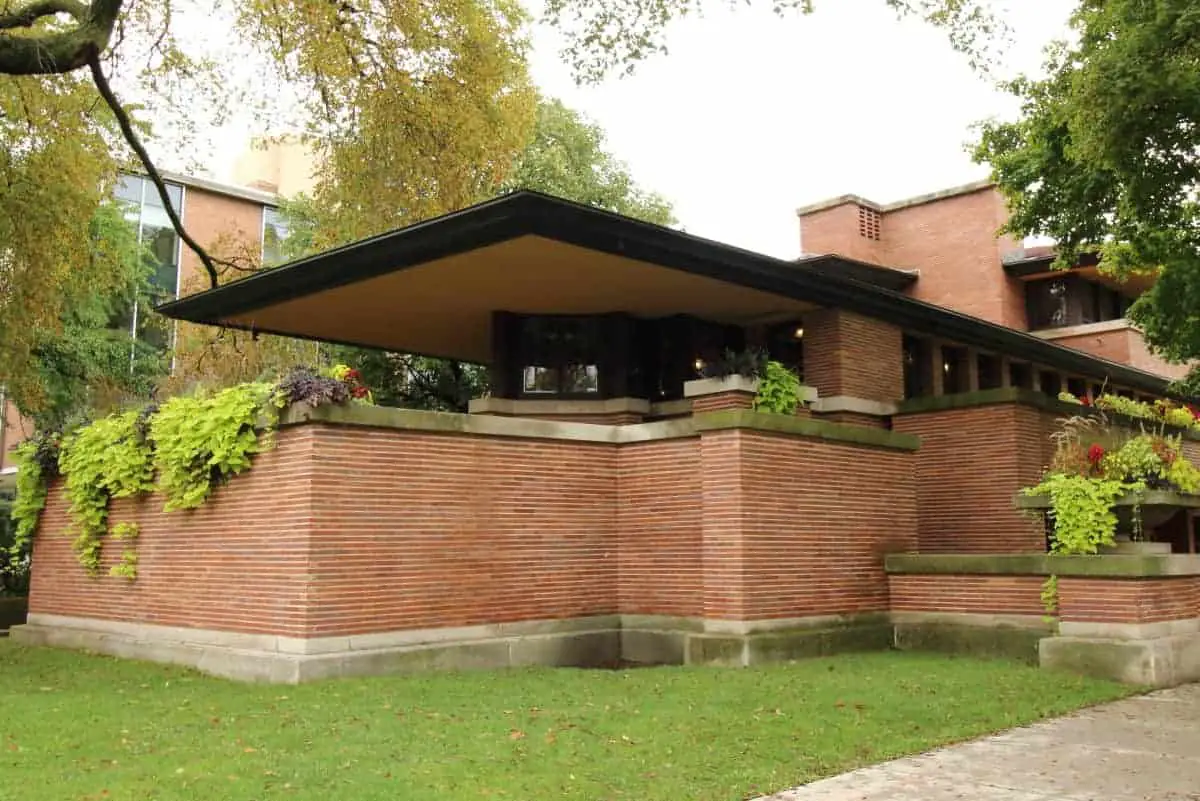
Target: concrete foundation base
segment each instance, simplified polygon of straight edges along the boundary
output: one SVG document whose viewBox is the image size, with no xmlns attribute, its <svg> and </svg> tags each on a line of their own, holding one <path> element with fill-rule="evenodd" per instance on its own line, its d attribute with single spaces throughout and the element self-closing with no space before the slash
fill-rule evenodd
<svg viewBox="0 0 1200 801">
<path fill-rule="evenodd" d="M 750 623 L 653 616 L 607 616 L 309 639 L 203 630 L 36 614 L 27 623 L 12 630 L 13 639 L 25 644 L 70 648 L 134 659 L 181 664 L 230 679 L 276 683 L 293 683 L 340 677 L 440 670 L 491 669 L 535 665 L 603 668 L 627 664 L 685 664 L 742 666 L 850 651 L 888 649 L 893 633 L 885 615 L 844 619 L 818 618 Z"/>
<path fill-rule="evenodd" d="M 1107 639 L 1071 636 L 1052 637 L 1041 640 L 1039 649 L 1041 667 L 1066 670 L 1090 676 L 1156 688 L 1167 687 L 1200 680 L 1200 634 L 1190 633 L 1144 639 Z"/>
<path fill-rule="evenodd" d="M 894 616 L 894 645 L 898 650 L 928 651 L 984 657 L 1013 659 L 1036 665 L 1039 660 L 1039 641 L 1053 632 L 1050 624 L 1036 617 L 971 614 L 945 615 L 919 613 L 915 614 L 898 614 Z"/>
</svg>

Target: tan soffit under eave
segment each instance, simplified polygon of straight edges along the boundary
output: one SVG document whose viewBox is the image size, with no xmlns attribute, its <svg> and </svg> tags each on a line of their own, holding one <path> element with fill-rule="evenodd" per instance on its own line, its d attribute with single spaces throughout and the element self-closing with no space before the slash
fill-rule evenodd
<svg viewBox="0 0 1200 801">
<path fill-rule="evenodd" d="M 784 320 L 814 306 L 802 302 L 692 274 L 534 236 L 522 237 L 228 318 L 227 323 L 315 339 L 350 342 L 397 350 L 487 363 L 491 354 L 490 320 L 492 311 L 568 314 L 623 312 L 649 318 L 685 313 L 716 321 L 743 324 Z"/>
</svg>

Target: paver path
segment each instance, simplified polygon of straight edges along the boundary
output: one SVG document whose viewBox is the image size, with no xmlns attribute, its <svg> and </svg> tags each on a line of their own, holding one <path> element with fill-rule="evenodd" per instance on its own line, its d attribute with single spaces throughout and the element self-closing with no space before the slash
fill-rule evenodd
<svg viewBox="0 0 1200 801">
<path fill-rule="evenodd" d="M 760 801 L 998 801 L 1200 801 L 1200 685 L 1190 685 L 1098 707 L 987 738 L 865 768 L 771 796 Z"/>
</svg>

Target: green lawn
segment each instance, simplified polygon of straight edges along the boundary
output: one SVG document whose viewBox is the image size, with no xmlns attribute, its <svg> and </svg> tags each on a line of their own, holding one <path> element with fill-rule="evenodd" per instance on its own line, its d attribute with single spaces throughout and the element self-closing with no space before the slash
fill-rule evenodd
<svg viewBox="0 0 1200 801">
<path fill-rule="evenodd" d="M 244 685 L 202 676 L 188 670 L 45 649 L 28 649 L 0 639 L 0 798 L 4 801 L 298 799 L 320 800 L 619 799 L 686 801 L 740 799 L 781 789 L 857 766 L 1038 719 L 1127 694 L 1128 688 L 1008 663 L 895 653 L 849 656 L 752 669 L 655 668 L 618 672 L 549 669 L 345 680 L 298 686 Z"/>
</svg>

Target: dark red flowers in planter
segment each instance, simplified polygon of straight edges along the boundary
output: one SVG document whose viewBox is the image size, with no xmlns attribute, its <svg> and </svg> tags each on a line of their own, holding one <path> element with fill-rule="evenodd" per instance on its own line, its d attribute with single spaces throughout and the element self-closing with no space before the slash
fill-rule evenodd
<svg viewBox="0 0 1200 801">
<path fill-rule="evenodd" d="M 1094 466 L 1098 466 L 1105 454 L 1105 450 L 1100 444 L 1092 444 L 1089 448 L 1087 453 L 1088 461 Z"/>
</svg>

